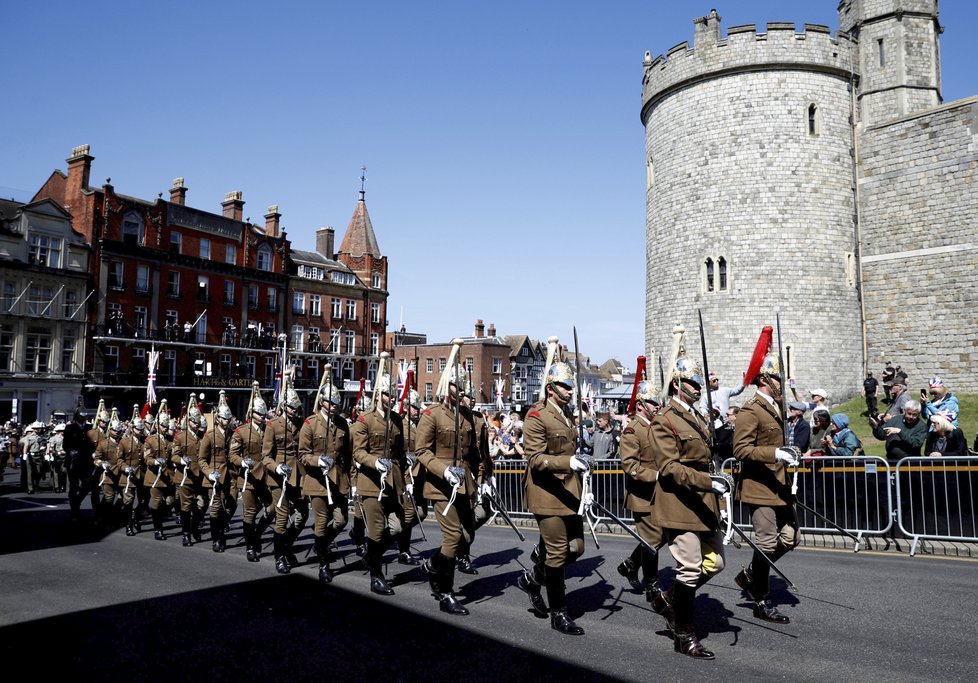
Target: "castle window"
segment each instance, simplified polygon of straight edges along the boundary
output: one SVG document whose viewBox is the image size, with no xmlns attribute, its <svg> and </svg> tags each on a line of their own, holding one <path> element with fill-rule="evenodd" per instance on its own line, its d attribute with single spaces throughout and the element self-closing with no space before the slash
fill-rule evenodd
<svg viewBox="0 0 978 683">
<path fill-rule="evenodd" d="M 719 277 L 719 290 L 723 291 L 727 290 L 727 263 L 725 257 L 719 257 L 717 262 Z"/>
<path fill-rule="evenodd" d="M 808 135 L 816 135 L 820 132 L 818 107 L 814 103 L 809 105 L 808 110 Z"/>
<path fill-rule="evenodd" d="M 714 263 L 712 258 L 707 258 L 705 262 L 706 274 L 706 292 L 714 292 L 714 279 L 715 275 L 714 270 Z"/>
<path fill-rule="evenodd" d="M 884 40 L 881 38 L 877 40 L 878 48 L 879 64 L 880 68 L 885 67 L 885 59 Z"/>
</svg>

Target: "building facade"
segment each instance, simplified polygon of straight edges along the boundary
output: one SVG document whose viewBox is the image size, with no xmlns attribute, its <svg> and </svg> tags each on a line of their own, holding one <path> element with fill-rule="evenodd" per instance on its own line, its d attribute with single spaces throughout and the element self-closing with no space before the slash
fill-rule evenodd
<svg viewBox="0 0 978 683">
<path fill-rule="evenodd" d="M 844 0 L 839 4 L 840 30 L 834 37 L 825 26 L 769 23 L 764 33 L 752 26 L 730 27 L 723 37 L 717 12 L 694 20 L 694 44 L 681 43 L 655 59 L 645 56 L 641 118 L 646 130 L 647 186 L 647 295 L 646 346 L 649 357 L 668 356 L 673 325 L 686 325 L 688 351 L 698 356 L 697 310 L 703 314 L 711 367 L 721 376 L 740 377 L 746 368 L 761 328 L 780 320 L 788 371 L 803 389 L 819 385 L 840 399 L 858 392 L 864 372 L 892 358 L 917 381 L 933 374 L 943 374 L 958 390 L 978 390 L 978 379 L 966 367 L 978 351 L 974 315 L 978 287 L 978 224 L 975 220 L 976 98 L 941 106 L 937 3 L 932 0 Z"/>
</svg>

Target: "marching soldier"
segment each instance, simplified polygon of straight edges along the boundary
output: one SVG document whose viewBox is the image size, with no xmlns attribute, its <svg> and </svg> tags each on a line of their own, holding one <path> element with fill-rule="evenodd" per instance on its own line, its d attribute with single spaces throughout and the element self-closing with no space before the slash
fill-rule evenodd
<svg viewBox="0 0 978 683">
<path fill-rule="evenodd" d="M 84 410 L 78 409 L 74 413 L 72 422 L 65 427 L 63 446 L 66 453 L 66 466 L 68 477 L 68 497 L 72 520 L 77 521 L 81 520 L 80 506 L 88 492 L 88 483 L 90 479 L 93 467 L 94 446 L 87 435 L 88 429 L 88 415 Z"/>
<path fill-rule="evenodd" d="M 225 392 L 221 389 L 217 406 L 214 415 L 214 423 L 212 429 L 207 432 L 201 441 L 199 453 L 200 466 L 204 476 L 202 484 L 207 495 L 212 551 L 220 553 L 226 550 L 226 528 L 235 511 L 237 495 L 238 468 L 231 463 L 230 456 L 231 435 L 230 426 L 233 416 L 226 401 Z"/>
<path fill-rule="evenodd" d="M 421 564 L 421 558 L 411 551 L 411 535 L 413 527 L 423 522 L 427 515 L 427 503 L 423 496 L 424 482 L 424 469 L 415 454 L 415 444 L 418 423 L 421 413 L 421 403 L 418 391 L 411 389 L 407 397 L 407 419 L 403 420 L 406 455 L 405 488 L 405 510 L 404 531 L 398 538 L 399 552 L 397 561 L 401 564 L 416 566 Z"/>
<path fill-rule="evenodd" d="M 21 488 L 29 494 L 34 494 L 39 488 L 47 442 L 45 435 L 47 425 L 39 420 L 30 424 L 23 442 L 22 455 Z"/>
<path fill-rule="evenodd" d="M 487 422 L 484 415 L 475 408 L 475 392 L 474 385 L 469 376 L 461 403 L 461 415 L 471 423 L 474 440 L 473 447 L 468 454 L 470 472 L 474 476 L 476 493 L 472 500 L 474 505 L 473 512 L 473 538 L 467 543 L 463 540 L 459 548 L 457 558 L 457 567 L 460 572 L 472 575 L 478 574 L 478 570 L 473 567 L 469 552 L 476 531 L 491 518 L 491 510 L 481 494 L 484 488 L 488 486 L 492 476 L 492 463 L 489 453 L 489 440 Z"/>
<path fill-rule="evenodd" d="M 95 415 L 95 423 L 86 434 L 91 443 L 92 454 L 107 436 L 110 415 L 106 408 L 104 399 L 100 399 Z M 88 477 L 89 492 L 93 511 L 97 520 L 100 510 L 99 502 L 102 496 L 101 483 L 101 468 L 93 468 Z"/>
<path fill-rule="evenodd" d="M 259 509 L 265 510 L 266 518 L 273 503 L 272 494 L 267 483 L 268 479 L 262 455 L 267 407 L 260 394 L 258 382 L 254 381 L 247 413 L 247 422 L 235 430 L 231 437 L 229 456 L 231 464 L 240 472 L 237 482 L 237 488 L 241 491 L 243 515 L 243 534 L 247 549 L 247 561 L 259 563 L 262 549 L 261 534 L 256 523 Z"/>
<path fill-rule="evenodd" d="M 65 493 L 67 484 L 67 473 L 65 467 L 65 453 L 63 446 L 64 431 L 66 426 L 63 422 L 54 426 L 52 437 L 49 439 L 47 451 L 45 458 L 48 462 L 52 472 L 52 482 L 55 493 Z M 5 453 L 0 453 L 0 457 L 5 457 Z"/>
<path fill-rule="evenodd" d="M 404 472 L 406 465 L 404 454 L 401 418 L 392 409 L 390 377 L 383 373 L 387 352 L 381 355 L 381 370 L 377 377 L 373 411 L 359 415 L 350 432 L 353 445 L 353 457 L 359 467 L 357 483 L 366 529 L 367 544 L 365 560 L 370 576 L 370 590 L 380 595 L 394 595 L 393 590 L 383 576 L 381 569 L 383 552 L 404 531 Z"/>
<path fill-rule="evenodd" d="M 299 456 L 305 471 L 302 488 L 303 495 L 310 497 L 313 522 L 314 547 L 319 564 L 319 580 L 327 583 L 333 581 L 329 564 L 330 546 L 348 522 L 348 515 L 352 451 L 349 425 L 340 413 L 341 398 L 339 391 L 330 380 L 331 366 L 327 364 L 324 370 L 324 383 L 320 388 L 314 414 L 306 419 L 299 433 Z"/>
<path fill-rule="evenodd" d="M 305 525 L 308 515 L 308 503 L 302 496 L 301 489 L 303 472 L 298 457 L 299 431 L 303 423 L 300 412 L 302 405 L 299 396 L 286 379 L 284 388 L 285 394 L 283 414 L 273 420 L 265 431 L 263 437 L 262 456 L 275 506 L 274 550 L 277 573 L 287 574 L 299 563 L 292 551 L 294 542 Z M 296 513 L 293 523 L 289 528 L 290 516 L 293 509 Z"/>
<path fill-rule="evenodd" d="M 529 595 L 532 608 L 539 614 L 546 614 L 548 610 L 541 594 L 541 586 L 546 585 L 552 628 L 566 635 L 584 635 L 584 630 L 571 619 L 567 610 L 564 568 L 578 559 L 584 552 L 584 520 L 579 513 L 583 490 L 583 480 L 590 470 L 590 461 L 587 457 L 574 455 L 578 434 L 569 406 L 575 381 L 573 371 L 569 365 L 556 359 L 558 337 L 550 337 L 548 341 L 548 362 L 544 377 L 543 399 L 531 408 L 524 422 L 524 448 L 526 460 L 525 497 L 527 510 L 536 516 L 541 539 L 531 555 L 533 566 L 518 578 L 518 587 Z"/>
<path fill-rule="evenodd" d="M 439 403 L 423 412 L 418 424 L 415 445 L 417 458 L 427 470 L 423 496 L 431 502 L 442 533 L 441 549 L 422 564 L 422 570 L 427 576 L 434 596 L 439 602 L 441 611 L 455 615 L 468 615 L 469 611 L 454 596 L 455 557 L 460 548 L 467 548 L 474 535 L 473 497 L 475 489 L 467 455 L 473 449 L 474 439 L 471 422 L 462 418 L 460 413 L 466 373 L 457 361 L 462 339 L 455 339 L 447 364 L 438 384 Z"/>
<path fill-rule="evenodd" d="M 694 406 L 700 397 L 703 380 L 699 364 L 685 356 L 680 336 L 677 356 L 668 381 L 671 398 L 653 420 L 650 432 L 650 444 L 658 472 L 651 523 L 662 530 L 677 565 L 676 579 L 669 591 L 656 594 L 653 600 L 653 609 L 664 616 L 674 636 L 674 650 L 692 658 L 712 659 L 716 656 L 699 642 L 694 629 L 694 603 L 696 590 L 722 571 L 725 558 L 721 535 L 718 495 L 729 491 L 727 482 L 721 477 L 711 477 L 712 455 L 708 424 Z M 682 335 L 682 327 L 673 333 Z"/>
<path fill-rule="evenodd" d="M 361 500 L 357 488 L 357 480 L 359 465 L 353 460 L 350 474 L 351 482 L 351 495 L 354 502 L 354 516 L 352 525 L 348 534 L 355 545 L 355 554 L 361 557 L 366 553 L 366 543 L 365 522 L 363 518 Z M 356 423 L 358 416 L 372 410 L 373 402 L 370 397 L 363 394 L 363 379 L 361 379 L 361 393 L 355 402 L 349 422 L 351 426 Z"/>
<path fill-rule="evenodd" d="M 777 356 L 766 355 L 754 383 L 758 386 L 755 395 L 745 403 L 738 414 L 734 432 L 733 456 L 742 463 L 736 490 L 736 499 L 749 505 L 756 544 L 762 553 L 756 550 L 750 564 L 735 577 L 736 582 L 754 601 L 754 616 L 764 621 L 785 624 L 789 623 L 789 618 L 780 612 L 772 602 L 769 591 L 770 565 L 761 554 L 774 563 L 799 544 L 800 538 L 797 519 L 787 473 L 787 466 L 797 466 L 799 453 L 795 447 L 785 447 L 784 417 L 781 406 L 783 386 Z"/>
<path fill-rule="evenodd" d="M 625 474 L 626 508 L 632 511 L 637 533 L 657 551 L 664 545 L 662 530 L 652 522 L 655 487 L 658 471 L 650 440 L 651 423 L 659 408 L 652 382 L 644 380 L 638 382 L 634 416 L 623 431 L 620 441 L 620 452 L 622 468 Z M 637 544 L 631 555 L 618 566 L 618 573 L 625 577 L 633 587 L 639 590 L 644 588 L 647 601 L 654 604 L 654 598 L 661 590 L 658 578 L 658 557 L 641 544 Z M 644 586 L 638 578 L 638 569 L 641 568 L 644 579 Z"/>
<path fill-rule="evenodd" d="M 170 418 L 166 405 L 166 398 L 161 403 L 155 419 L 156 432 L 147 438 L 143 446 L 143 460 L 145 472 L 144 483 L 150 492 L 149 507 L 154 529 L 154 539 L 165 540 L 166 536 L 163 527 L 163 518 L 166 513 L 167 501 L 171 486 L 170 469 L 172 450 L 172 443 L 168 436 Z"/>
<path fill-rule="evenodd" d="M 99 505 L 99 511 L 96 518 L 104 523 L 109 523 L 115 500 L 121 491 L 119 485 L 123 467 L 121 444 L 124 435 L 125 425 L 117 419 L 109 423 L 108 437 L 101 440 L 95 452 L 95 459 L 94 463 L 96 470 L 101 472 L 100 483 L 102 495 Z"/>
<path fill-rule="evenodd" d="M 186 414 L 186 420 L 182 434 L 173 440 L 172 458 L 175 468 L 175 476 L 176 492 L 179 504 L 179 514 L 182 536 L 182 545 L 188 548 L 201 540 L 199 529 L 199 517 L 202 513 L 198 505 L 198 495 L 202 490 L 204 476 L 199 461 L 200 442 L 207 424 L 192 393 Z"/>
<path fill-rule="evenodd" d="M 139 528 L 138 515 L 136 511 L 136 506 L 138 490 L 142 480 L 143 454 L 145 437 L 144 422 L 138 411 L 138 406 L 134 406 L 129 428 L 129 432 L 120 443 L 120 459 L 121 469 L 119 485 L 122 490 L 123 517 L 126 523 L 126 536 L 135 536 Z"/>
</svg>

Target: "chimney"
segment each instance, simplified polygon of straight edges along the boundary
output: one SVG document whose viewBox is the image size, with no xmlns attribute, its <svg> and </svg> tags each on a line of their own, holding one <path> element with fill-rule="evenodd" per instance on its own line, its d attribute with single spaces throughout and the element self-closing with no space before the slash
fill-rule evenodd
<svg viewBox="0 0 978 683">
<path fill-rule="evenodd" d="M 720 39 L 720 26 L 721 18 L 715 9 L 711 9 L 710 13 L 706 16 L 698 18 L 694 20 L 694 49 L 699 49 L 702 47 L 715 47 L 718 43 Z"/>
<path fill-rule="evenodd" d="M 485 327 L 482 319 L 477 319 L 475 326 L 475 338 L 479 339 L 484 338 Z"/>
<path fill-rule="evenodd" d="M 268 207 L 268 212 L 265 216 L 265 236 L 278 238 L 279 234 L 279 228 L 281 215 L 278 211 L 278 205 L 273 205 Z"/>
<path fill-rule="evenodd" d="M 496 335 L 496 329 L 493 323 L 490 323 L 488 329 L 488 337 L 495 337 Z"/>
<path fill-rule="evenodd" d="M 188 187 L 185 186 L 183 177 L 178 178 L 174 179 L 170 191 L 170 202 L 179 205 L 185 205 L 185 200 Z"/>
<path fill-rule="evenodd" d="M 85 144 L 72 148 L 71 157 L 67 159 L 68 171 L 68 182 L 69 192 L 78 193 L 82 190 L 87 189 L 89 185 L 91 167 L 91 163 L 94 158 L 89 155 L 90 146 Z"/>
<path fill-rule="evenodd" d="M 244 202 L 241 191 L 233 191 L 226 194 L 225 199 L 222 203 L 223 211 L 223 216 L 237 221 L 241 221 L 243 216 L 243 210 Z"/>
<path fill-rule="evenodd" d="M 331 260 L 335 260 L 334 243 L 335 232 L 333 227 L 327 226 L 316 230 L 316 251 L 321 255 Z"/>
</svg>

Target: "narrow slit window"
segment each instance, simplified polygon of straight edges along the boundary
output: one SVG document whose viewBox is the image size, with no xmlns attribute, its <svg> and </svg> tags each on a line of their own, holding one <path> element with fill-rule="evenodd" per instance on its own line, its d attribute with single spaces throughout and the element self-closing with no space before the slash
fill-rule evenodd
<svg viewBox="0 0 978 683">
<path fill-rule="evenodd" d="M 885 60 L 884 39 L 881 38 L 877 40 L 879 61 L 879 67 L 885 67 Z"/>
<path fill-rule="evenodd" d="M 816 104 L 811 104 L 808 109 L 808 131 L 809 135 L 816 135 L 817 133 L 818 110 Z"/>
<path fill-rule="evenodd" d="M 719 290 L 724 292 L 727 288 L 727 263 L 725 257 L 719 257 L 717 262 L 719 279 Z"/>
<path fill-rule="evenodd" d="M 707 258 L 705 262 L 706 270 L 706 292 L 714 292 L 714 279 L 715 275 L 714 270 L 714 263 L 712 258 Z"/>
</svg>

